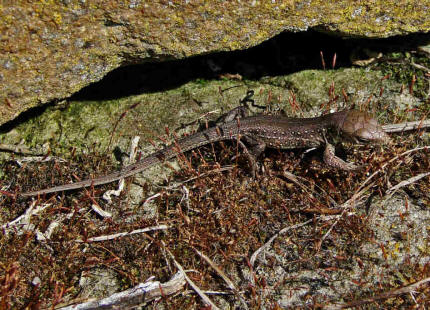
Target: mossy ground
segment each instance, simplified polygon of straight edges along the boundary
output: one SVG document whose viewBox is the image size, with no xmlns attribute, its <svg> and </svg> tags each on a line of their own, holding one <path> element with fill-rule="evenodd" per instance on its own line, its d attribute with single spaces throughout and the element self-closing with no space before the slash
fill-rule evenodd
<svg viewBox="0 0 430 310">
<path fill-rule="evenodd" d="M 368 220 L 365 207 L 351 207 L 348 211 L 353 215 L 328 218 L 342 213 L 341 204 L 354 194 L 370 173 L 395 156 L 415 145 L 414 134 L 395 138 L 395 146 L 390 148 L 364 146 L 358 147 L 346 146 L 350 159 L 368 165 L 369 169 L 355 174 L 329 170 L 317 159 L 310 156 L 300 159 L 300 152 L 270 151 L 262 162 L 265 172 L 253 180 L 246 169 L 246 162 L 220 173 L 217 168 L 232 164 L 230 157 L 236 153 L 235 145 L 219 146 L 213 151 L 210 146 L 200 150 L 203 158 L 188 156 L 193 164 L 183 163 L 184 168 L 172 178 L 177 182 L 186 182 L 173 188 L 159 190 L 160 196 L 154 200 L 158 210 L 155 218 L 145 218 L 142 206 L 131 206 L 127 199 L 127 190 L 109 206 L 99 199 L 103 190 L 116 187 L 111 184 L 94 189 L 38 200 L 38 204 L 51 203 L 50 207 L 31 220 L 35 230 L 20 234 L 13 230 L 1 237 L 1 258 L 3 272 L 18 269 L 13 275 L 16 283 L 4 296 L 7 303 L 22 306 L 41 302 L 43 306 L 79 297 L 79 279 L 82 273 L 96 267 L 114 269 L 120 284 L 119 290 L 134 286 L 152 276 L 163 282 L 172 276 L 171 263 L 162 250 L 161 241 L 172 252 L 185 269 L 196 270 L 188 275 L 202 290 L 227 291 L 226 285 L 216 274 L 195 252 L 194 247 L 209 257 L 229 275 L 251 308 L 257 308 L 261 303 L 275 307 L 282 292 L 264 295 L 265 287 L 288 286 L 291 280 L 280 278 L 276 280 L 263 271 L 267 268 L 278 266 L 283 259 L 290 262 L 283 268 L 290 273 L 298 273 L 307 270 L 326 270 L 327 276 L 336 278 L 350 271 L 358 261 L 363 265 L 372 264 L 371 257 L 357 256 L 357 249 L 363 244 L 373 241 L 372 227 L 368 227 Z M 112 169 L 109 159 L 96 153 L 75 160 L 79 167 L 68 164 L 34 164 L 21 168 L 9 163 L 4 166 L 5 172 L 15 184 L 25 185 L 49 171 L 43 180 L 38 180 L 37 185 L 51 186 L 51 180 L 61 183 L 66 181 L 68 175 L 85 171 L 89 167 L 100 172 Z M 384 276 L 378 289 L 372 289 L 366 281 L 344 296 L 345 300 L 372 296 L 395 287 L 389 274 L 395 271 L 402 285 L 430 276 L 430 271 L 419 263 L 422 256 L 413 258 L 394 271 L 390 263 L 379 267 Z M 388 166 L 385 171 L 373 180 L 374 186 L 365 194 L 367 202 L 374 195 L 379 196 L 387 190 L 387 181 L 397 183 L 413 170 L 416 175 L 430 170 L 430 161 L 427 152 L 418 152 L 410 164 L 406 159 L 397 161 Z M 275 240 L 272 250 L 278 255 L 268 254 L 266 263 L 257 263 L 253 272 L 249 265 L 249 257 L 272 236 L 282 228 L 304 222 L 313 218 L 311 223 Z M 85 240 L 92 237 L 142 228 L 161 224 L 169 225 L 169 230 L 135 235 L 97 243 L 77 243 L 76 239 Z M 195 295 L 186 295 L 165 298 L 149 307 L 158 308 L 162 304 L 168 309 L 193 308 L 202 303 Z M 2 201 L 2 218 L 7 221 L 17 217 L 28 208 L 28 200 L 8 198 Z M 422 181 L 408 187 L 416 201 L 421 200 L 429 208 L 429 181 Z M 95 199 L 104 210 L 114 213 L 113 219 L 103 219 L 90 211 Z M 46 232 L 50 224 L 56 221 L 60 223 L 48 241 L 38 241 L 35 231 Z M 385 306 L 410 306 L 415 302 L 407 295 L 386 301 Z M 284 175 L 284 170 L 304 178 L 305 188 L 300 188 Z M 232 297 L 213 297 L 217 303 L 234 305 L 238 301 Z M 319 304 L 332 301 L 321 296 L 313 296 L 313 302 Z M 320 242 L 332 224 L 334 228 L 326 241 Z M 30 283 L 37 276 L 42 281 L 38 288 Z M 426 300 L 425 290 L 417 299 L 420 304 Z M 256 282 L 251 286 L 247 273 L 252 273 Z M 150 187 L 146 186 L 143 195 L 148 196 Z M 198 177 L 190 182 L 184 181 Z"/>
<path fill-rule="evenodd" d="M 172 173 L 163 181 L 143 183 L 141 200 L 137 203 L 130 198 L 133 180 L 129 180 L 121 196 L 108 205 L 100 197 L 105 190 L 115 188 L 115 184 L 38 198 L 34 201 L 5 195 L 1 199 L 0 214 L 2 226 L 24 213 L 32 205 L 50 205 L 32 219 L 29 227 L 4 228 L 0 238 L 0 281 L 2 298 L 0 308 L 49 307 L 78 300 L 84 294 L 79 282 L 83 274 L 95 268 L 107 268 L 115 273 L 121 291 L 153 276 L 164 283 L 177 271 L 162 247 L 169 249 L 199 287 L 204 290 L 229 292 L 227 286 L 214 270 L 195 253 L 195 248 L 205 254 L 229 276 L 250 308 L 279 308 L 288 305 L 308 304 L 316 307 L 338 301 L 349 301 L 372 297 L 430 276 L 428 264 L 429 244 L 424 238 L 419 245 L 407 241 L 416 239 L 413 215 L 429 213 L 430 189 L 428 177 L 407 186 L 399 196 L 403 204 L 395 216 L 406 223 L 396 235 L 400 247 L 378 241 L 371 218 L 381 216 L 387 189 L 392 185 L 430 170 L 429 150 L 419 150 L 407 156 L 399 154 L 418 146 L 429 145 L 428 131 L 416 131 L 393 136 L 393 143 L 388 147 L 346 144 L 337 146 L 347 160 L 366 165 L 366 169 L 352 174 L 325 168 L 318 152 L 306 154 L 302 151 L 267 151 L 260 163 L 264 168 L 254 180 L 250 177 L 247 161 L 240 157 L 232 159 L 239 152 L 235 142 L 206 146 L 188 154 L 180 163 L 182 169 Z M 256 103 L 270 103 L 273 109 L 281 103 L 289 115 L 304 115 L 307 110 L 319 111 L 355 103 L 356 107 L 372 111 L 384 123 L 424 118 L 430 112 L 428 104 L 419 97 L 426 84 L 415 83 L 410 94 L 407 84 L 402 90 L 396 74 L 384 79 L 385 72 L 368 72 L 364 69 L 342 69 L 338 71 L 309 71 L 285 77 L 269 78 L 258 82 L 197 81 L 163 94 L 146 95 L 129 99 L 129 109 L 115 101 L 100 103 L 74 103 L 35 119 L 21 132 L 31 147 L 46 141 L 46 132 L 52 149 L 67 158 L 67 162 L 29 163 L 19 166 L 14 158 L 2 162 L 4 190 L 10 192 L 41 188 L 111 171 L 118 165 L 106 150 L 114 131 L 113 143 L 122 146 L 136 133 L 156 132 L 161 136 L 165 124 L 174 129 L 186 128 L 188 123 L 213 110 L 228 110 L 228 105 L 236 105 L 249 88 L 256 90 Z M 188 290 L 179 295 L 164 297 L 147 308 L 192 309 L 204 306 L 199 297 Z M 390 308 L 428 306 L 430 294 L 427 287 L 421 287 L 413 298 L 408 294 L 381 300 L 379 306 Z M 101 242 L 85 242 L 88 238 L 132 230 L 166 223 L 170 229 L 134 235 Z M 252 268 L 249 261 L 252 254 L 280 229 L 307 221 L 311 222 L 276 238 L 265 255 L 257 259 Z M 396 156 L 400 156 L 374 176 L 358 202 L 345 209 L 341 205 L 351 198 L 370 175 Z M 235 295 L 217 295 L 210 297 L 222 308 L 241 306 Z M 112 218 L 102 218 L 91 210 L 95 203 L 113 214 Z M 158 193 L 152 202 L 155 214 L 149 215 L 145 198 Z M 48 119 L 61 114 L 54 124 L 62 124 L 63 135 L 58 134 L 59 127 L 50 125 Z M 50 231 L 53 222 L 58 224 L 48 239 L 42 240 L 39 234 Z M 370 244 L 376 247 L 371 254 L 363 249 Z M 38 130 L 41 135 L 30 139 L 30 132 Z M 239 85 L 236 92 L 220 91 Z M 302 185 L 293 182 L 289 173 L 295 175 Z M 94 120 L 92 113 L 101 113 L 101 120 Z M 392 101 L 402 95 L 402 105 Z M 313 98 L 318 98 L 316 106 L 310 107 Z M 148 113 L 158 108 L 160 115 Z M 77 147 L 71 152 L 67 142 Z M 298 299 L 293 302 L 287 298 L 294 295 Z M 210 102 L 201 107 L 195 102 Z M 293 295 L 304 288 L 306 293 Z M 3 139 L 16 139 L 15 134 Z M 180 117 L 182 124 L 174 123 Z"/>
</svg>

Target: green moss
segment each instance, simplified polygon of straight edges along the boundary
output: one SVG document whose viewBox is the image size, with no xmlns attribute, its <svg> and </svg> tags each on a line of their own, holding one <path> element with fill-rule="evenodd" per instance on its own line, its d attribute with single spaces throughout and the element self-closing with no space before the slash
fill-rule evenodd
<svg viewBox="0 0 430 310">
<path fill-rule="evenodd" d="M 222 113 L 238 105 L 245 96 L 247 89 L 255 89 L 254 99 L 258 105 L 268 105 L 268 98 L 290 114 L 297 114 L 288 102 L 293 92 L 299 105 L 304 112 L 312 107 L 319 107 L 329 100 L 328 89 L 332 83 L 335 87 L 335 92 L 342 100 L 342 89 L 351 97 L 347 105 L 353 102 L 362 102 L 369 96 L 379 91 L 380 83 L 383 73 L 376 71 L 374 72 L 359 68 L 358 69 L 320 70 L 309 70 L 282 77 L 262 78 L 261 83 L 246 81 L 239 82 L 230 80 L 214 81 L 199 79 L 188 83 L 176 89 L 160 93 L 146 94 L 108 101 L 67 102 L 64 107 L 52 107 L 42 114 L 19 126 L 10 134 L 2 134 L 0 138 L 3 143 L 15 144 L 23 139 L 29 148 L 36 148 L 48 142 L 55 154 L 67 154 L 73 146 L 80 152 L 95 143 L 103 149 L 107 147 L 113 133 L 113 143 L 126 150 L 132 136 L 139 135 L 142 139 L 142 144 L 147 145 L 147 141 L 165 133 L 165 127 L 169 127 L 171 131 L 176 131 L 183 124 L 191 123 L 200 119 L 206 113 L 211 112 L 209 118 L 213 119 Z M 383 86 L 397 90 L 401 87 L 397 84 L 389 85 L 387 80 Z M 193 128 L 187 127 L 187 132 Z M 132 105 L 137 106 L 129 110 Z"/>
<path fill-rule="evenodd" d="M 408 52 L 396 52 L 390 53 L 384 57 L 390 61 L 384 61 L 373 66 L 375 69 L 379 69 L 385 75 L 389 75 L 398 82 L 405 86 L 405 91 L 409 92 L 409 88 L 415 75 L 415 80 L 413 90 L 415 96 L 422 100 L 427 100 L 428 94 L 428 79 L 425 75 L 427 71 L 424 68 L 430 68 L 430 59 L 427 57 L 417 55 L 413 55 Z M 422 67 L 421 69 L 413 65 L 417 64 Z"/>
<path fill-rule="evenodd" d="M 332 83 L 335 87 L 334 92 L 342 99 L 342 89 L 350 96 L 348 105 L 355 102 L 359 102 L 366 93 L 369 97 L 379 86 L 374 83 L 384 76 L 379 71 L 368 71 L 362 68 L 345 68 L 347 69 L 329 70 L 307 70 L 295 73 L 285 77 L 266 78 L 265 81 L 271 84 L 289 88 L 294 92 L 297 97 L 297 101 L 301 104 L 304 109 L 315 106 L 319 106 L 325 103 L 329 100 L 328 89 Z"/>
</svg>

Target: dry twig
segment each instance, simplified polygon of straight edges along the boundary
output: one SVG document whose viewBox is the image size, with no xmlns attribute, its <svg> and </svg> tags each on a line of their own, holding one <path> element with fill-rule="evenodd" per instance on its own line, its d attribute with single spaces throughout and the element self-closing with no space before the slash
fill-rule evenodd
<svg viewBox="0 0 430 310">
<path fill-rule="evenodd" d="M 309 181 L 304 178 L 299 176 L 297 176 L 289 172 L 284 170 L 282 173 L 282 177 L 283 176 L 297 185 L 301 188 L 313 199 L 314 199 L 313 193 L 319 194 L 315 190 L 310 188 L 300 181 Z M 324 197 L 327 197 L 334 206 L 337 207 L 338 205 L 334 199 L 321 187 L 317 184 L 313 184 L 314 187 L 319 189 L 324 195 Z"/>
<path fill-rule="evenodd" d="M 132 235 L 134 234 L 147 232 L 152 231 L 161 230 L 165 230 L 169 228 L 169 226 L 165 225 L 160 225 L 158 226 L 146 227 L 146 228 L 134 230 L 130 232 L 123 232 L 110 235 L 107 235 L 96 237 L 86 239 L 85 242 L 97 242 L 115 239 L 120 237 Z M 78 239 L 74 241 L 80 243 L 84 242 L 83 240 L 79 239 Z"/>
<path fill-rule="evenodd" d="M 384 125 L 382 126 L 384 131 L 388 133 L 400 132 L 412 130 L 421 129 L 430 127 L 430 120 L 426 119 L 428 120 L 415 121 L 411 122 L 407 122 L 396 124 L 390 124 Z"/>
<path fill-rule="evenodd" d="M 360 190 L 353 194 L 351 198 L 341 205 L 341 207 L 343 210 L 339 217 L 336 220 L 331 226 L 326 233 L 321 239 L 319 242 L 319 247 L 321 247 L 322 242 L 326 239 L 332 230 L 347 211 L 350 207 L 357 205 L 357 202 L 359 202 L 363 200 L 364 196 L 364 193 L 374 184 L 371 184 L 366 187 Z"/>
<path fill-rule="evenodd" d="M 7 232 L 8 231 L 15 228 L 19 231 L 24 230 L 28 230 L 30 227 L 30 223 L 31 217 L 41 212 L 48 207 L 52 205 L 50 204 L 37 204 L 38 200 L 34 200 L 31 204 L 29 208 L 25 211 L 25 213 L 18 217 L 16 219 L 1 226 L 1 228 Z"/>
<path fill-rule="evenodd" d="M 422 285 L 430 282 L 430 277 L 429 277 L 415 283 L 396 290 L 389 291 L 373 297 L 367 298 L 346 303 L 341 303 L 328 305 L 324 307 L 324 309 L 331 310 L 335 310 L 347 308 L 357 307 L 366 304 L 378 301 L 379 300 L 391 298 L 397 296 L 408 293 L 411 293 Z"/>
<path fill-rule="evenodd" d="M 145 304 L 158 298 L 176 293 L 184 287 L 185 283 L 184 273 L 178 271 L 168 282 L 162 283 L 158 281 L 151 281 L 140 284 L 130 289 L 116 293 L 100 300 L 92 300 L 79 304 L 58 308 L 62 310 L 80 310 L 123 309 L 130 309 L 142 304 Z"/>
<path fill-rule="evenodd" d="M 312 219 L 309 220 L 305 222 L 290 226 L 284 228 L 274 235 L 262 246 L 253 253 L 250 260 L 251 266 L 254 266 L 255 261 L 260 253 L 268 248 L 275 239 L 279 236 L 289 231 L 306 225 L 312 222 L 314 220 Z"/>
<path fill-rule="evenodd" d="M 221 277 L 227 284 L 228 286 L 233 292 L 236 296 L 241 302 L 244 309 L 248 309 L 247 305 L 243 297 L 242 297 L 234 284 L 225 274 L 211 259 L 204 254 L 199 251 L 195 248 L 193 246 L 194 251 L 210 265 Z"/>
<path fill-rule="evenodd" d="M 112 200 L 110 195 L 119 196 L 123 189 L 125 184 L 124 178 L 119 179 L 118 189 L 116 190 L 110 190 L 106 191 L 103 195 L 103 199 L 105 199 L 110 204 Z M 130 164 L 134 163 L 137 155 L 137 149 L 140 138 L 139 136 L 135 136 L 132 140 L 130 147 L 130 153 L 128 162 L 125 164 Z"/>
<path fill-rule="evenodd" d="M 402 181 L 396 185 L 387 190 L 387 195 L 392 196 L 396 190 L 397 191 L 400 188 L 417 182 L 418 181 L 423 178 L 430 176 L 430 172 L 425 172 L 427 173 L 422 173 L 420 174 L 403 181 Z"/>
<path fill-rule="evenodd" d="M 202 299 L 206 305 L 211 306 L 213 310 L 220 310 L 203 291 L 186 275 L 185 271 L 181 265 L 177 262 L 173 254 L 168 250 L 163 241 L 161 241 L 161 243 L 166 252 L 168 253 L 176 266 L 184 276 L 187 282 Z"/>
<path fill-rule="evenodd" d="M 383 171 L 384 168 L 389 164 L 403 156 L 404 156 L 413 152 L 419 151 L 422 150 L 430 150 L 430 146 L 425 146 L 421 147 L 418 147 L 404 152 L 394 157 L 385 163 L 376 171 L 365 180 L 361 185 L 358 190 L 359 192 L 363 187 L 364 189 L 365 185 L 379 173 Z"/>
<path fill-rule="evenodd" d="M 38 155 L 40 154 L 36 154 L 28 149 L 27 146 L 21 144 L 19 145 L 13 145 L 0 143 L 0 151 L 8 152 L 26 155 Z"/>
<path fill-rule="evenodd" d="M 54 156 L 26 156 L 28 157 L 24 157 L 14 160 L 16 161 L 18 165 L 23 166 L 23 163 L 34 162 L 45 162 L 54 161 L 63 162 L 67 162 L 66 160 L 60 157 Z"/>
</svg>

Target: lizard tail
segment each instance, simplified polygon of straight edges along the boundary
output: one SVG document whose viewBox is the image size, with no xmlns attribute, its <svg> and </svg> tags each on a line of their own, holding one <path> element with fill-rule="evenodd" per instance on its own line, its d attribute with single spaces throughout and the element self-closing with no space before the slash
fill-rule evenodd
<svg viewBox="0 0 430 310">
<path fill-rule="evenodd" d="M 174 157 L 179 154 L 209 143 L 231 138 L 232 137 L 218 133 L 217 129 L 210 128 L 191 137 L 184 137 L 171 145 L 161 150 L 149 155 L 136 163 L 129 165 L 118 171 L 107 174 L 107 175 L 95 178 L 57 186 L 40 190 L 32 191 L 18 194 L 21 196 L 27 197 L 41 195 L 51 193 L 76 189 L 105 184 L 125 178 L 140 172 L 152 166 L 163 162 Z"/>
<path fill-rule="evenodd" d="M 119 180 L 135 174 L 148 168 L 158 163 L 162 162 L 162 160 L 154 154 L 148 156 L 142 160 L 134 164 L 129 165 L 118 171 L 110 173 L 106 175 L 92 179 L 88 179 L 72 183 L 60 185 L 44 189 L 22 193 L 18 194 L 25 197 L 41 195 L 51 193 L 76 189 L 105 184 Z M 156 154 L 164 151 L 167 149 L 157 152 Z"/>
</svg>

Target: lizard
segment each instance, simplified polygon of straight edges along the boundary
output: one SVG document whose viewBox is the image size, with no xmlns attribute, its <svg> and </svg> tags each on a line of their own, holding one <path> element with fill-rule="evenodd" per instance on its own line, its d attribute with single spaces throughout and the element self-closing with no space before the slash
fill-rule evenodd
<svg viewBox="0 0 430 310">
<path fill-rule="evenodd" d="M 264 115 L 248 116 L 240 106 L 229 113 L 221 124 L 182 138 L 170 145 L 145 157 L 139 161 L 124 167 L 120 170 L 95 178 L 56 186 L 44 189 L 21 193 L 17 194 L 25 197 L 70 190 L 105 184 L 134 175 L 152 166 L 173 158 L 177 155 L 197 148 L 204 145 L 224 140 L 236 140 L 244 148 L 245 154 L 249 159 L 254 173 L 255 171 L 255 158 L 261 154 L 266 148 L 285 149 L 325 147 L 324 154 L 324 162 L 330 166 L 345 170 L 356 170 L 358 166 L 347 162 L 336 156 L 334 146 L 327 142 L 326 137 L 333 132 L 353 139 L 374 142 L 388 142 L 389 138 L 377 121 L 365 112 L 354 110 L 345 110 L 311 118 L 293 118 L 280 115 Z M 251 146 L 249 151 L 242 141 Z"/>
</svg>

